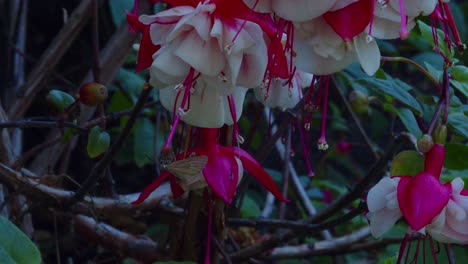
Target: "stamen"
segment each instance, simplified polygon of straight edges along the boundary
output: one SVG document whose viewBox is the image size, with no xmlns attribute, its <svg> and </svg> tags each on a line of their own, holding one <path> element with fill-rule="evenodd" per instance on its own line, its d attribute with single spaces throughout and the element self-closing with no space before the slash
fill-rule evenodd
<svg viewBox="0 0 468 264">
<path fill-rule="evenodd" d="M 304 136 L 301 125 L 300 124 L 299 118 L 296 119 L 297 125 L 297 127 L 299 134 L 300 139 L 307 168 L 309 177 L 313 177 L 315 174 L 312 169 L 311 164 L 309 158 L 310 148 L 307 147 L 308 143 L 307 146 L 304 139 Z M 308 125 L 308 129 L 306 128 L 307 132 L 310 128 L 310 123 L 305 124 Z"/>
<path fill-rule="evenodd" d="M 400 38 L 403 39 L 403 40 L 408 38 L 409 37 L 409 33 L 408 29 L 407 24 L 408 17 L 405 14 L 404 0 L 399 0 L 400 12 L 401 25 L 400 30 Z"/>
<path fill-rule="evenodd" d="M 189 101 L 190 95 L 190 91 L 193 84 L 195 71 L 194 68 L 191 68 L 184 82 L 184 84 L 186 87 L 182 101 L 176 115 L 175 116 L 169 136 L 164 146 L 164 147 L 169 148 L 181 117 L 187 113 L 189 109 L 189 105 L 186 109 L 186 106 Z M 177 106 L 178 98 L 178 94 L 177 97 L 174 103 L 174 108 L 176 104 Z"/>
<path fill-rule="evenodd" d="M 327 150 L 329 146 L 328 146 L 326 138 L 326 121 L 327 117 L 328 97 L 328 92 L 329 86 L 330 76 L 327 76 L 323 78 L 325 79 L 321 82 L 322 89 L 324 89 L 323 107 L 322 111 L 321 130 L 321 135 L 318 141 L 318 149 L 321 150 Z M 322 82 L 324 81 L 326 82 L 323 85 Z"/>
</svg>

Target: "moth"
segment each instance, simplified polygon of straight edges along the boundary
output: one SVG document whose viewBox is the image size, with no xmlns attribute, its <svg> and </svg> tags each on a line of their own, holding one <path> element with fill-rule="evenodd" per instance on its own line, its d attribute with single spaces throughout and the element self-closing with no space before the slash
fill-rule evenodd
<svg viewBox="0 0 468 264">
<path fill-rule="evenodd" d="M 170 152 L 168 155 L 161 155 L 160 166 L 162 170 L 166 170 L 172 174 L 176 177 L 180 186 L 185 190 L 191 190 L 200 189 L 206 186 L 206 182 L 202 173 L 203 168 L 205 167 L 208 161 L 208 156 L 191 156 L 187 158 L 179 160 L 175 160 L 175 158 L 171 158 Z"/>
</svg>

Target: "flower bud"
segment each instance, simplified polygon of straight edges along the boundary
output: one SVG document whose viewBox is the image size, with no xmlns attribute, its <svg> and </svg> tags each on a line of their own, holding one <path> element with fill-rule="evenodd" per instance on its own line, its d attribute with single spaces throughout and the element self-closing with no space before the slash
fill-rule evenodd
<svg viewBox="0 0 468 264">
<path fill-rule="evenodd" d="M 434 142 L 431 136 L 427 134 L 425 134 L 420 138 L 418 139 L 417 144 L 418 149 L 423 153 L 425 153 L 429 152 L 432 148 L 434 144 Z"/>
<path fill-rule="evenodd" d="M 103 104 L 108 98 L 108 92 L 107 88 L 103 85 L 98 83 L 92 82 L 84 84 L 81 88 L 79 92 L 80 96 L 80 102 L 88 106 L 96 106 L 100 104 Z"/>
<path fill-rule="evenodd" d="M 356 114 L 366 116 L 368 115 L 369 107 L 369 100 L 368 96 L 361 92 L 357 90 L 353 90 L 349 95 L 349 100 L 351 104 L 352 109 L 354 110 Z"/>
<path fill-rule="evenodd" d="M 447 129 L 446 125 L 439 125 L 434 129 L 433 134 L 433 138 L 434 138 L 436 143 L 443 145 L 445 144 L 447 136 Z"/>
</svg>

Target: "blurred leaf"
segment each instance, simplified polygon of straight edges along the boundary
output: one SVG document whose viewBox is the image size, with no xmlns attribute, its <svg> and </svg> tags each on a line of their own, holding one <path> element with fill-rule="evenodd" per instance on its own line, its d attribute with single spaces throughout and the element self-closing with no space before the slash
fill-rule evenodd
<svg viewBox="0 0 468 264">
<path fill-rule="evenodd" d="M 446 153 L 446 157 L 444 165 L 447 169 L 459 170 L 463 170 L 468 169 L 468 164 L 467 160 L 468 156 L 468 145 L 450 143 L 445 145 Z"/>
<path fill-rule="evenodd" d="M 243 202 L 240 211 L 241 217 L 246 218 L 255 218 L 260 216 L 261 214 L 261 210 L 257 203 L 249 196 L 251 195 L 246 195 L 243 200 Z"/>
<path fill-rule="evenodd" d="M 47 100 L 55 107 L 61 112 L 62 112 L 69 106 L 75 102 L 75 98 L 73 97 L 69 94 L 65 92 L 58 90 L 50 90 L 47 96 Z"/>
<path fill-rule="evenodd" d="M 144 78 L 136 73 L 125 69 L 121 68 L 118 73 L 117 78 L 123 88 L 131 95 L 136 97 L 142 90 L 145 82 Z"/>
<path fill-rule="evenodd" d="M 401 152 L 396 155 L 392 162 L 390 170 L 390 176 L 413 176 L 424 170 L 424 156 L 420 155 L 417 151 L 407 150 Z"/>
<path fill-rule="evenodd" d="M 87 150 L 89 157 L 94 158 L 100 155 L 105 152 L 109 148 L 110 144 L 110 138 L 109 134 L 105 131 L 100 132 L 102 131 L 101 130 L 99 126 L 94 126 L 90 131 L 88 137 Z"/>
<path fill-rule="evenodd" d="M 464 139 L 468 139 L 468 117 L 466 117 L 463 113 L 457 112 L 459 113 L 453 113 L 449 114 L 448 119 L 448 126 L 453 132 L 459 136 L 463 137 Z"/>
<path fill-rule="evenodd" d="M 7 264 L 11 263 L 18 264 L 41 264 L 41 255 L 39 251 L 35 245 L 25 234 L 6 218 L 0 215 L 0 259 L 2 264 Z"/>
<path fill-rule="evenodd" d="M 107 109 L 107 112 L 113 113 L 126 110 L 132 108 L 133 104 L 133 103 L 129 97 L 125 96 L 123 92 L 119 90 L 115 91 L 117 92 L 114 92 L 111 98 L 109 106 Z"/>
<path fill-rule="evenodd" d="M 426 61 L 424 61 L 424 64 L 429 73 L 437 80 L 440 81 L 442 80 L 443 71 L 438 69 L 434 68 L 433 63 L 430 63 Z M 440 57 L 438 54 L 437 56 L 440 58 Z"/>
<path fill-rule="evenodd" d="M 390 104 L 386 103 L 385 102 L 384 107 L 385 110 L 396 114 L 400 119 L 405 126 L 408 131 L 413 135 L 418 138 L 422 136 L 422 133 L 419 127 L 412 111 L 406 108 L 397 108 Z"/>
<path fill-rule="evenodd" d="M 137 120 L 135 124 L 133 133 L 134 151 L 134 159 L 135 163 L 138 167 L 142 167 L 148 164 L 153 164 L 155 155 L 155 126 L 148 118 L 142 118 Z"/>
<path fill-rule="evenodd" d="M 358 79 L 357 82 L 365 85 L 370 88 L 376 92 L 381 94 L 390 96 L 404 104 L 413 110 L 418 115 L 422 115 L 422 109 L 420 105 L 416 99 L 409 93 L 399 85 L 398 85 L 392 80 L 386 80 L 370 78 Z"/>
<path fill-rule="evenodd" d="M 130 11 L 133 9 L 133 5 L 134 1 L 132 0 L 111 0 L 113 1 L 108 1 L 111 13 L 112 19 L 114 23 L 114 24 L 117 28 L 121 26 L 120 25 L 126 21 L 126 11 Z"/>
</svg>

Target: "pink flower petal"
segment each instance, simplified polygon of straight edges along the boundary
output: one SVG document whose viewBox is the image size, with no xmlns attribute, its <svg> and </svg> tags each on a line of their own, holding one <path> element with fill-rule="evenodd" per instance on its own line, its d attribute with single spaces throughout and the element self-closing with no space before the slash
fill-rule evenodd
<svg viewBox="0 0 468 264">
<path fill-rule="evenodd" d="M 435 144 L 432 148 L 427 154 L 426 152 L 425 161 L 425 166 L 424 171 L 431 174 L 438 179 L 440 178 L 441 173 L 445 158 L 445 150 L 443 145 L 439 144 Z"/>
<path fill-rule="evenodd" d="M 216 149 L 212 149 L 208 157 L 208 162 L 203 170 L 203 174 L 207 183 L 211 188 L 216 195 L 226 203 L 230 204 L 235 193 L 237 186 L 239 177 L 239 172 L 238 168 L 237 163 L 233 155 L 227 155 L 221 152 Z"/>
<path fill-rule="evenodd" d="M 138 54 L 137 64 L 136 68 L 136 72 L 138 72 L 147 68 L 153 63 L 153 57 L 152 57 L 154 53 L 159 50 L 160 46 L 161 45 L 154 45 L 151 39 L 150 32 L 150 27 L 149 25 L 144 28 L 144 29 L 142 37 Z"/>
<path fill-rule="evenodd" d="M 136 205 L 141 203 L 157 188 L 170 176 L 172 176 L 173 175 L 166 171 L 164 171 L 149 185 L 145 187 L 145 188 L 136 201 L 132 202 L 132 204 Z"/>
<path fill-rule="evenodd" d="M 183 188 L 177 183 L 176 179 L 172 174 L 170 178 L 169 176 L 171 191 L 174 199 L 176 199 L 182 196 L 184 193 L 185 192 Z"/>
<path fill-rule="evenodd" d="M 282 196 L 282 195 L 275 183 L 271 177 L 255 159 L 248 153 L 242 149 L 235 147 L 223 147 L 223 152 L 227 152 L 234 153 L 239 156 L 240 159 L 245 170 L 259 182 L 279 200 L 283 202 L 288 202 L 288 200 Z"/>
<path fill-rule="evenodd" d="M 450 183 L 443 185 L 439 182 L 439 179 L 430 174 L 425 172 L 421 172 L 414 177 L 408 176 L 402 176 L 397 188 L 397 193 L 398 203 L 404 217 L 410 226 L 416 232 L 432 222 L 434 218 L 438 215 L 447 204 L 451 194 L 451 187 Z"/>
<path fill-rule="evenodd" d="M 373 9 L 372 10 L 373 5 L 372 0 L 360 0 L 341 9 L 334 11 L 330 11 L 324 14 L 323 17 L 326 21 L 333 29 L 336 33 L 342 37 L 347 42 L 360 33 L 364 31 L 367 26 L 371 21 Z"/>
</svg>

